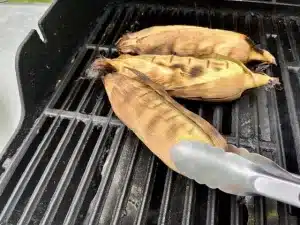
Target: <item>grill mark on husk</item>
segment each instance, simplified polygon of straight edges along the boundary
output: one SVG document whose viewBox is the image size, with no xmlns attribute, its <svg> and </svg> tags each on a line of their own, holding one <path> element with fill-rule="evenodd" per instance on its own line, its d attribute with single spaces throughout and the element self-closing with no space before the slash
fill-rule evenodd
<svg viewBox="0 0 300 225">
<path fill-rule="evenodd" d="M 144 107 L 140 105 L 141 106 L 136 106 L 135 109 L 137 117 L 140 118 L 143 114 L 145 112 L 145 108 Z"/>
<path fill-rule="evenodd" d="M 153 54 L 160 54 L 162 51 L 163 46 L 159 45 L 157 46 L 156 46 L 152 48 L 148 51 L 148 53 Z"/>
<path fill-rule="evenodd" d="M 185 123 L 171 123 L 169 126 L 166 134 L 167 138 L 171 138 L 175 136 L 179 130 L 185 126 Z"/>
<path fill-rule="evenodd" d="M 169 64 L 170 62 L 171 64 L 174 58 L 174 56 L 173 54 L 170 58 Z"/>
<path fill-rule="evenodd" d="M 159 121 L 159 112 L 157 113 L 151 118 L 147 124 L 147 128 L 149 131 L 154 130 L 157 125 Z"/>
<path fill-rule="evenodd" d="M 223 62 L 219 62 L 213 61 L 211 62 L 212 66 L 224 66 L 224 63 Z M 226 61 L 225 60 L 225 62 L 226 62 Z"/>
<path fill-rule="evenodd" d="M 160 66 L 164 66 L 166 65 L 160 62 L 157 62 L 159 63 L 155 63 Z"/>
<path fill-rule="evenodd" d="M 149 90 L 148 91 L 138 96 L 138 98 L 142 98 L 152 92 Z"/>
<path fill-rule="evenodd" d="M 210 64 L 210 60 L 208 58 L 207 61 L 206 68 L 209 68 Z"/>
<path fill-rule="evenodd" d="M 173 110 L 169 109 L 171 108 L 165 108 L 167 109 L 163 110 L 161 114 L 163 118 L 167 121 L 168 120 L 164 118 L 166 118 L 166 115 L 170 114 Z"/>
<path fill-rule="evenodd" d="M 170 117 L 165 119 L 165 121 L 169 121 L 173 120 L 181 115 L 177 114 L 175 115 L 174 115 Z"/>
<path fill-rule="evenodd" d="M 155 109 L 159 107 L 165 103 L 161 101 L 151 107 L 151 109 Z"/>
<path fill-rule="evenodd" d="M 190 127 L 192 128 L 188 130 L 187 133 L 187 134 L 192 135 L 195 128 L 196 127 Z"/>
<path fill-rule="evenodd" d="M 224 63 L 222 62 L 216 62 L 215 61 L 211 62 L 211 64 L 212 69 L 213 69 L 217 71 L 219 71 L 225 68 L 226 69 L 230 68 L 229 67 L 229 65 L 228 61 L 224 61 Z"/>
</svg>

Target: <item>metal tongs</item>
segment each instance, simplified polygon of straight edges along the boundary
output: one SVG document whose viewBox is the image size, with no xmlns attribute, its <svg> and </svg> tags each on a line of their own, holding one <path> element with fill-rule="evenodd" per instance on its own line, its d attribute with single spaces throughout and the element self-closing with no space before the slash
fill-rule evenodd
<svg viewBox="0 0 300 225">
<path fill-rule="evenodd" d="M 300 207 L 300 176 L 290 173 L 271 160 L 261 155 L 245 151 L 240 154 L 226 152 L 222 149 L 214 147 L 210 145 L 201 143 L 198 141 L 182 141 L 171 148 L 171 158 L 179 172 L 200 184 L 204 184 L 213 189 L 217 188 L 227 193 L 241 196 L 260 195 L 275 199 L 288 204 Z"/>
</svg>

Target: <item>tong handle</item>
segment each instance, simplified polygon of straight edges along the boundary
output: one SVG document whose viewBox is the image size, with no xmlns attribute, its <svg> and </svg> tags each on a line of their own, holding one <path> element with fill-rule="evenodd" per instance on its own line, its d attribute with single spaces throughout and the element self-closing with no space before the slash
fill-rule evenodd
<svg viewBox="0 0 300 225">
<path fill-rule="evenodd" d="M 285 179 L 290 181 L 295 182 L 300 184 L 300 176 L 296 174 L 291 173 L 287 171 L 283 168 L 281 167 L 273 161 L 268 158 L 256 153 L 251 153 L 246 150 L 247 151 L 241 151 L 240 157 L 241 156 L 247 159 L 252 162 L 257 166 L 264 170 L 268 173 L 270 173 L 275 176 L 279 178 Z"/>
<path fill-rule="evenodd" d="M 254 187 L 256 192 L 261 195 L 278 200 L 279 201 L 298 207 L 300 207 L 300 185 L 290 181 L 278 179 L 278 178 L 266 176 L 261 176 L 257 178 L 256 178 L 254 182 Z"/>
</svg>

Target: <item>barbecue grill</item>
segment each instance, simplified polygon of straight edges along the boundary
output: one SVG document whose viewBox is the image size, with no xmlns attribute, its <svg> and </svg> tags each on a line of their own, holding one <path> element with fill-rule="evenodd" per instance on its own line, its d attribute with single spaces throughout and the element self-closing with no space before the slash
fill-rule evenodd
<svg viewBox="0 0 300 225">
<path fill-rule="evenodd" d="M 232 103 L 220 104 L 205 103 L 198 101 L 177 100 L 184 106 L 208 120 L 224 134 L 230 143 L 241 146 L 270 158 L 289 171 L 299 174 L 300 152 L 300 72 L 300 6 L 294 1 L 233 1 L 202 3 L 204 2 L 182 1 L 113 2 L 108 5 L 106 1 L 66 0 L 54 2 L 40 21 L 40 27 L 43 35 L 42 40 L 36 31 L 32 30 L 20 47 L 16 59 L 16 68 L 23 102 L 24 120 L 17 134 L 0 160 L 0 224 L 16 224 L 20 225 L 35 224 L 90 224 L 159 225 L 166 224 L 173 225 L 182 224 L 229 225 L 300 224 L 299 209 L 262 197 L 247 197 L 242 201 L 238 198 L 196 183 L 170 170 L 144 146 L 113 113 L 101 82 L 82 79 L 94 59 L 99 56 L 116 57 L 117 53 L 114 44 L 122 34 L 155 25 L 185 24 L 232 30 L 247 34 L 259 45 L 272 53 L 278 61 L 278 66 L 268 68 L 268 74 L 279 76 L 283 84 L 283 91 L 266 90 L 262 88 L 249 91 L 240 99 Z"/>
</svg>

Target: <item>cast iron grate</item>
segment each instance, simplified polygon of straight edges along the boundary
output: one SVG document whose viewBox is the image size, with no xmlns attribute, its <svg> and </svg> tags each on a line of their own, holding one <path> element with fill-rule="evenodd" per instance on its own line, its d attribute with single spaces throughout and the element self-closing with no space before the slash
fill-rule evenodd
<svg viewBox="0 0 300 225">
<path fill-rule="evenodd" d="M 260 4 L 277 5 L 288 5 L 292 6 L 299 7 L 299 2 L 296 0 L 247 0 L 243 2 L 256 3 Z M 240 1 L 238 0 L 225 0 L 228 1 Z"/>
<path fill-rule="evenodd" d="M 225 104 L 204 104 L 200 102 L 180 101 L 185 106 L 210 121 L 234 144 L 240 145 L 271 158 L 292 172 L 299 173 L 300 148 L 299 106 L 300 89 L 299 85 L 300 21 L 298 17 L 264 16 L 258 13 L 187 8 L 167 8 L 149 5 L 124 5 L 107 7 L 85 46 L 74 61 L 51 100 L 14 156 L 7 158 L 2 167 L 0 193 L 0 219 L 2 223 L 23 225 L 30 224 L 160 224 L 204 224 L 208 225 L 219 224 L 298 224 L 297 210 L 284 204 L 260 197 L 247 198 L 246 204 L 240 204 L 235 196 L 228 195 L 197 184 L 167 169 L 113 114 L 103 88 L 97 82 L 80 79 L 98 54 L 113 58 L 117 54 L 112 44 L 125 32 L 138 30 L 152 25 L 163 24 L 189 24 L 234 30 L 248 34 L 254 41 L 272 52 L 278 60 L 280 66 L 271 68 L 268 72 L 279 76 L 284 84 L 284 92 L 266 91 L 262 88 L 250 92 L 236 102 Z"/>
</svg>

